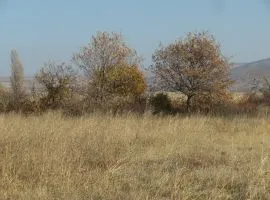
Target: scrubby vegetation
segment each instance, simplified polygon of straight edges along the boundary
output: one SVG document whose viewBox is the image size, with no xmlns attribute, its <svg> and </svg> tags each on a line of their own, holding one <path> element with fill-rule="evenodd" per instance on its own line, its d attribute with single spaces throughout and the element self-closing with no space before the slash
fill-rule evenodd
<svg viewBox="0 0 270 200">
<path fill-rule="evenodd" d="M 62 110 L 64 114 L 76 116 L 94 112 L 124 113 L 131 112 L 139 113 L 150 112 L 157 114 L 198 113 L 202 114 L 227 115 L 244 114 L 257 115 L 262 106 L 269 106 L 269 83 L 267 78 L 254 79 L 252 83 L 255 91 L 249 94 L 245 94 L 242 98 L 235 101 L 234 96 L 229 90 L 233 82 L 230 78 L 230 67 L 229 60 L 221 53 L 220 46 L 213 36 L 206 32 L 190 33 L 184 38 L 176 41 L 166 46 L 160 46 L 153 55 L 153 63 L 149 69 L 153 77 L 153 84 L 148 84 L 141 63 L 141 58 L 137 55 L 136 51 L 127 45 L 121 34 L 116 33 L 98 32 L 82 50 L 74 55 L 70 64 L 52 62 L 47 62 L 36 75 L 34 84 L 32 89 L 27 91 L 23 83 L 23 66 L 15 49 L 11 53 L 11 90 L 1 87 L 0 92 L 0 112 L 18 112 L 28 114 L 39 114 L 51 110 Z M 172 98 L 174 92 L 179 98 Z M 262 94 L 258 97 L 257 92 Z"/>
<path fill-rule="evenodd" d="M 81 52 L 74 54 L 73 63 L 69 64 L 50 61 L 46 63 L 36 75 L 34 84 L 32 90 L 26 91 L 23 82 L 23 67 L 15 50 L 11 51 L 11 86 L 10 90 L 1 87 L 0 106 L 1 112 L 9 112 L 13 111 L 28 114 L 37 114 L 51 110 L 62 110 L 64 114 L 73 115 L 80 115 L 96 111 L 109 112 L 114 112 L 133 111 L 143 113 L 146 106 L 146 99 L 145 94 L 147 85 L 140 63 L 140 59 L 137 55 L 135 50 L 127 46 L 120 34 L 114 33 L 99 32 L 96 36 L 93 36 L 89 45 L 83 48 Z M 6 98 L 6 93 L 8 93 L 8 98 Z"/>
</svg>

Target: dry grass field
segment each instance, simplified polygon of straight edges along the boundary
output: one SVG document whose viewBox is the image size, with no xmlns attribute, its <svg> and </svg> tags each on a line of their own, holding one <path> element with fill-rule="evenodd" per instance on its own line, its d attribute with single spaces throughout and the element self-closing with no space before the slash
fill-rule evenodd
<svg viewBox="0 0 270 200">
<path fill-rule="evenodd" d="M 266 118 L 257 118 L 237 117 L 232 119 L 226 118 L 214 118 L 198 116 L 186 117 L 177 116 L 163 117 L 154 117 L 149 115 L 139 116 L 132 115 L 112 116 L 93 115 L 80 118 L 66 118 L 57 113 L 50 113 L 37 117 L 25 117 L 13 114 L 0 116 L 0 200 L 8 199 L 12 200 L 21 199 L 75 199 L 80 200 L 87 199 L 159 199 L 204 200 L 209 199 L 270 200 L 270 120 Z"/>
</svg>

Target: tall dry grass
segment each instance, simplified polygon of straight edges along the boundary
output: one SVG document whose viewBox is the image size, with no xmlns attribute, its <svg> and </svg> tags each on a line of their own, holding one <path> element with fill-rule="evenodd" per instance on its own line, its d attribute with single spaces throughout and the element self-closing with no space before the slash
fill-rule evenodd
<svg viewBox="0 0 270 200">
<path fill-rule="evenodd" d="M 270 162 L 269 158 L 270 148 L 270 120 L 266 118 L 256 118 L 237 117 L 233 119 L 225 118 L 213 118 L 196 116 L 190 117 L 160 117 L 146 116 L 140 117 L 132 115 L 120 116 L 103 116 L 98 114 L 80 118 L 65 118 L 57 113 L 49 113 L 39 117 L 24 117 L 13 114 L 0 116 L 0 199 L 79 199 L 186 199 L 251 199 L 270 199 Z"/>
</svg>

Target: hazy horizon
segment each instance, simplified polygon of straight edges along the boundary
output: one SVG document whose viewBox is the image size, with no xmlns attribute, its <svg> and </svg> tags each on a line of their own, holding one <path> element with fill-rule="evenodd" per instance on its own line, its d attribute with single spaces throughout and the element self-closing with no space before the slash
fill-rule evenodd
<svg viewBox="0 0 270 200">
<path fill-rule="evenodd" d="M 118 0 L 114 1 L 93 1 L 81 0 L 75 1 L 67 0 L 51 1 L 39 1 L 29 0 L 25 2 L 18 0 L 0 0 L 0 27 L 1 32 L 0 43 L 0 77 L 9 76 L 10 66 L 10 49 L 16 49 L 24 66 L 26 76 L 31 76 L 41 68 L 44 62 L 51 60 L 70 62 L 73 53 L 77 52 L 88 43 L 92 35 L 99 31 L 120 32 L 130 46 L 136 49 L 139 55 L 143 56 L 145 60 L 143 64 L 147 67 L 151 62 L 151 56 L 160 43 L 166 44 L 186 35 L 187 32 L 207 30 L 216 37 L 222 46 L 223 53 L 227 56 L 232 56 L 231 62 L 243 63 L 269 58 L 270 30 L 269 26 L 270 22 L 270 4 L 265 0 L 240 0 L 236 1 L 208 0 L 198 2 L 194 0 L 173 0 L 169 2 L 149 0 L 145 2 L 141 0 L 137 1 Z"/>
</svg>

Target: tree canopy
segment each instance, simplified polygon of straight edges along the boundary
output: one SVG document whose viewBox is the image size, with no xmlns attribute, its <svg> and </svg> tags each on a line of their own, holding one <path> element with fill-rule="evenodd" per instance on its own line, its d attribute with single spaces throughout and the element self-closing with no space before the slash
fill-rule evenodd
<svg viewBox="0 0 270 200">
<path fill-rule="evenodd" d="M 153 64 L 151 68 L 155 78 L 155 83 L 162 89 L 180 92 L 187 96 L 187 110 L 190 110 L 192 98 L 198 95 L 221 99 L 228 95 L 228 88 L 231 84 L 230 75 L 230 66 L 227 59 L 221 54 L 220 46 L 216 41 L 212 35 L 210 35 L 206 32 L 200 32 L 198 33 L 189 33 L 184 39 L 180 39 L 167 46 L 160 46 L 153 55 Z"/>
</svg>

